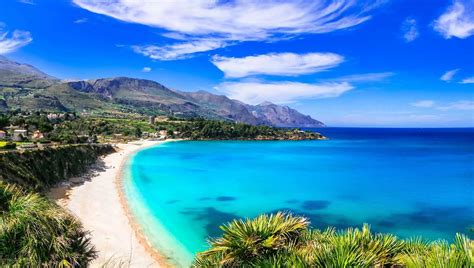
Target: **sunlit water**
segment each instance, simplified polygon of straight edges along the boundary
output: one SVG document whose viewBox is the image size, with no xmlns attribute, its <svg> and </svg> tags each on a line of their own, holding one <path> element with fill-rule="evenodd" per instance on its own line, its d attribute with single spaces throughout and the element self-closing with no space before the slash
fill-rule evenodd
<svg viewBox="0 0 474 268">
<path fill-rule="evenodd" d="M 196 252 L 206 249 L 206 238 L 221 235 L 218 226 L 235 218 L 253 217 L 259 214 L 283 210 L 307 216 L 315 228 L 360 226 L 365 222 L 371 224 L 373 230 L 394 233 L 401 237 L 422 236 L 428 239 L 442 238 L 451 240 L 457 231 L 469 234 L 468 230 L 474 222 L 474 129 L 355 129 L 329 128 L 318 130 L 332 139 L 325 141 L 195 141 L 170 142 L 138 152 L 129 162 L 125 169 L 124 190 L 133 214 L 152 244 L 178 266 L 189 266 Z"/>
</svg>

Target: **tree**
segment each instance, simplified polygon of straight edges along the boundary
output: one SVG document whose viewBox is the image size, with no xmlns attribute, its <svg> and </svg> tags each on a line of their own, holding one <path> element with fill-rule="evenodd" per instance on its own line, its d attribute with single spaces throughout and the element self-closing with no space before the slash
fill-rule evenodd
<svg viewBox="0 0 474 268">
<path fill-rule="evenodd" d="M 5 115 L 0 115 L 0 129 L 1 129 L 8 126 L 9 124 L 9 120 L 7 116 Z"/>
</svg>

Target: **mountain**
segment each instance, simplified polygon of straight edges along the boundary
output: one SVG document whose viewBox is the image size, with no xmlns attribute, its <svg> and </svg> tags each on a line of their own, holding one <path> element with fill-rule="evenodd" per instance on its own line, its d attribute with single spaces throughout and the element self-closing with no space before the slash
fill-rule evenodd
<svg viewBox="0 0 474 268">
<path fill-rule="evenodd" d="M 17 86 L 32 87 L 34 88 L 39 87 L 43 87 L 51 85 L 56 78 L 52 77 L 45 73 L 30 65 L 16 62 L 10 60 L 5 57 L 0 55 L 0 86 Z"/>
<path fill-rule="evenodd" d="M 221 116 L 234 120 L 256 125 L 266 125 L 282 127 L 321 127 L 326 126 L 321 122 L 316 120 L 307 115 L 304 115 L 293 109 L 286 106 L 281 106 L 267 102 L 257 105 L 249 105 L 236 100 L 232 100 L 225 96 L 212 94 L 206 91 L 199 91 L 195 92 L 183 92 L 181 93 L 189 97 L 194 101 L 213 110 Z"/>
<path fill-rule="evenodd" d="M 251 113 L 248 109 L 247 105 L 239 101 L 230 99 L 225 96 L 212 94 L 206 91 L 199 91 L 195 92 L 181 92 L 182 95 L 186 96 L 196 103 L 213 111 L 220 116 L 241 122 L 245 122 L 249 124 L 256 125 L 261 125 L 265 124 Z"/>
<path fill-rule="evenodd" d="M 324 127 L 325 125 L 321 122 L 312 118 L 308 115 L 301 114 L 300 112 L 287 106 L 282 106 L 278 105 L 268 102 L 263 103 L 255 106 L 247 105 L 252 114 L 266 125 L 270 125 L 282 127 Z"/>
<path fill-rule="evenodd" d="M 30 65 L 14 62 L 0 55 L 0 111 L 20 109 L 25 110 L 37 110 L 53 112 L 73 111 L 100 114 L 119 114 L 136 113 L 146 115 L 169 115 L 191 117 L 203 117 L 211 119 L 229 120 L 256 125 L 267 125 L 283 127 L 319 127 L 325 125 L 320 122 L 289 107 L 266 103 L 254 106 L 220 95 L 213 94 L 206 91 L 187 92 L 172 90 L 154 81 L 134 78 L 121 77 L 73 81 L 61 81 L 45 73 Z"/>
</svg>

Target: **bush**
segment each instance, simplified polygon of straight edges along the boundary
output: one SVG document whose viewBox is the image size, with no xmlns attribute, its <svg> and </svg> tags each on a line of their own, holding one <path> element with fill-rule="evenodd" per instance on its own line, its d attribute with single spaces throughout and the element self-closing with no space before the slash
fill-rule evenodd
<svg viewBox="0 0 474 268">
<path fill-rule="evenodd" d="M 0 149 L 16 149 L 16 143 L 12 142 L 8 142 L 6 143 L 2 146 L 0 146 Z"/>
<path fill-rule="evenodd" d="M 87 233 L 76 219 L 46 198 L 34 193 L 27 193 L 15 186 L 0 182 L 0 267 L 85 267 L 96 255 Z"/>
<path fill-rule="evenodd" d="M 402 240 L 390 234 L 373 234 L 368 225 L 364 225 L 361 229 L 353 228 L 338 232 L 333 227 L 323 231 L 310 229 L 306 218 L 280 212 L 272 215 L 263 215 L 254 219 L 240 220 L 235 220 L 228 224 L 220 227 L 223 232 L 223 237 L 209 241 L 211 249 L 197 254 L 193 267 L 368 267 L 442 267 L 451 268 L 474 267 L 474 242 L 465 236 L 457 234 L 453 245 L 445 241 L 426 242 L 419 240 Z"/>
</svg>

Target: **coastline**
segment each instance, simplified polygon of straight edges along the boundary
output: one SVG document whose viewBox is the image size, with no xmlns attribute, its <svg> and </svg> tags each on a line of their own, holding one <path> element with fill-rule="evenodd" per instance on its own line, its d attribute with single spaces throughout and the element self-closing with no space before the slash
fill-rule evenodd
<svg viewBox="0 0 474 268">
<path fill-rule="evenodd" d="M 98 252 L 97 258 L 91 263 L 91 267 L 99 267 L 105 264 L 114 266 L 126 264 L 130 267 L 169 267 L 165 257 L 150 245 L 142 234 L 139 227 L 129 209 L 122 187 L 122 173 L 125 164 L 137 151 L 170 141 L 141 141 L 124 144 L 116 144 L 117 152 L 103 157 L 89 173 L 77 178 L 73 178 L 50 190 L 48 196 L 60 205 L 67 209 L 80 220 L 85 229 L 90 232 L 92 242 Z"/>
</svg>

